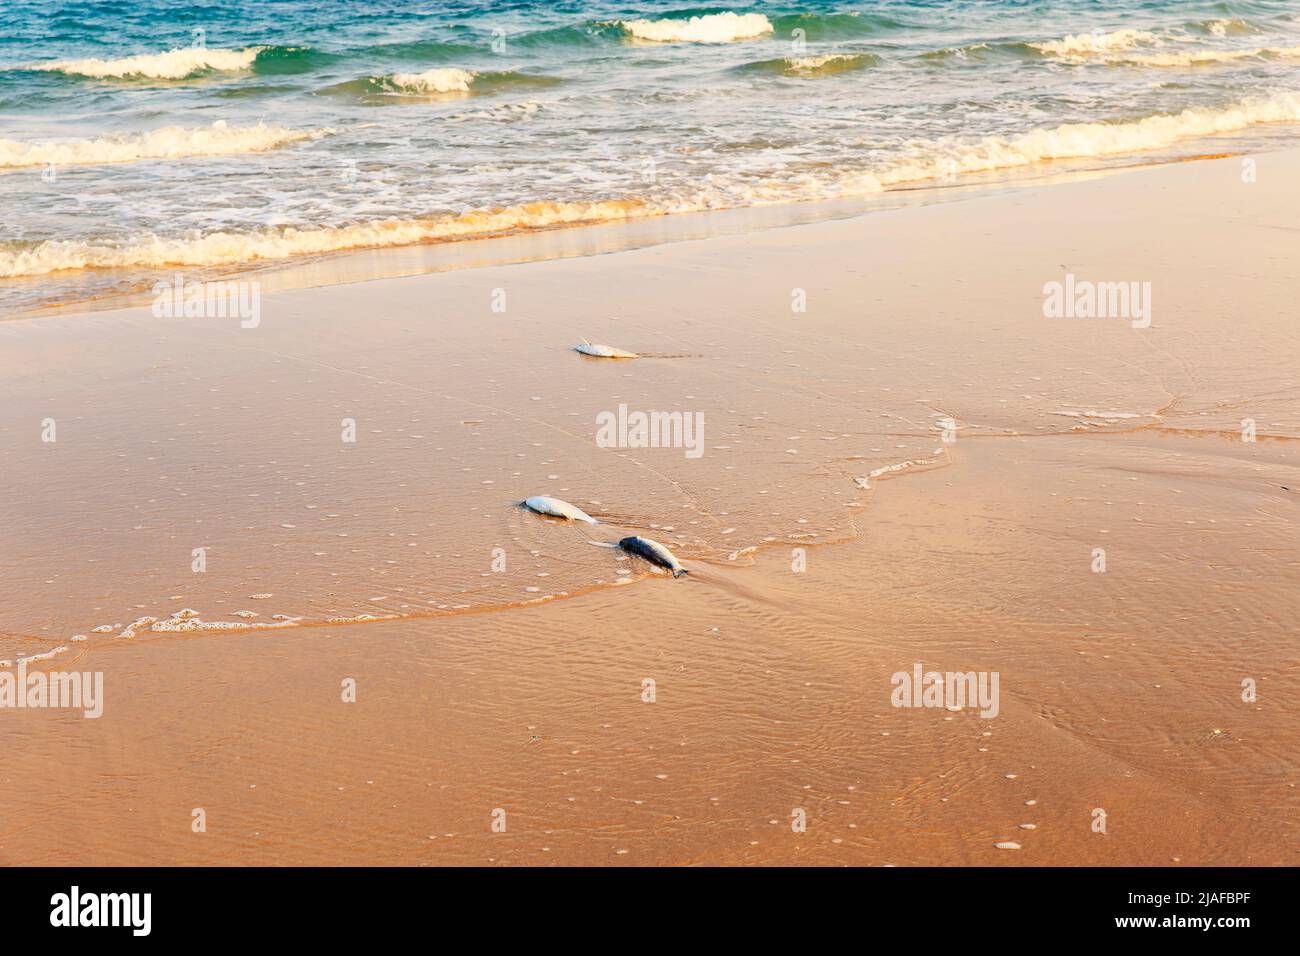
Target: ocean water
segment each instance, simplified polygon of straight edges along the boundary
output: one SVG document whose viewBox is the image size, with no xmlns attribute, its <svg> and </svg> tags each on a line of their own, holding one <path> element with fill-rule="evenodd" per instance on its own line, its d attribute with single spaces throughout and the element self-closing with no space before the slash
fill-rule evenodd
<svg viewBox="0 0 1300 956">
<path fill-rule="evenodd" d="M 1166 0 L 896 0 L 684 7 L 670 3 L 239 0 L 211 4 L 161 0 L 5 0 L 0 41 L 0 311 L 13 312 L 149 283 L 160 270 L 238 268 L 361 248 L 466 239 L 515 231 L 692 211 L 875 196 L 882 192 L 1280 145 L 1300 134 L 1300 6 L 1293 2 Z"/>
</svg>

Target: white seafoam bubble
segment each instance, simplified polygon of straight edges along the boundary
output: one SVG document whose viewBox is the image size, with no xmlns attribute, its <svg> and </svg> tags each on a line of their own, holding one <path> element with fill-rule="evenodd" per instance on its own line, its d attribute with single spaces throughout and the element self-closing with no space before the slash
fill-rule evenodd
<svg viewBox="0 0 1300 956">
<path fill-rule="evenodd" d="M 1258 47 L 1230 50 L 1202 49 L 1179 49 L 1157 52 L 1141 52 L 1152 48 L 1167 46 L 1173 40 L 1187 38 L 1176 37 L 1167 39 L 1148 32 L 1132 29 L 1124 29 L 1108 33 L 1068 35 L 1061 40 L 1029 44 L 1044 54 L 1064 59 L 1072 63 L 1097 62 L 1120 65 L 1158 67 L 1183 67 L 1264 57 L 1285 58 L 1300 57 L 1300 47 Z M 1213 36 L 1227 36 L 1226 21 L 1218 21 L 1209 28 Z"/>
<path fill-rule="evenodd" d="M 63 166 L 110 164 L 149 160 L 228 155 L 260 151 L 331 134 L 334 129 L 293 130 L 261 123 L 251 126 L 228 126 L 225 121 L 219 120 L 207 127 L 191 128 L 171 126 L 140 133 L 116 134 L 96 138 L 28 142 L 0 139 L 0 168 L 17 168 L 48 165 Z"/>
<path fill-rule="evenodd" d="M 255 46 L 237 50 L 217 48 L 193 47 L 175 49 L 158 54 L 142 54 L 110 60 L 92 58 L 38 62 L 25 65 L 22 69 L 57 72 L 99 79 L 137 77 L 164 79 L 182 79 L 204 71 L 240 71 L 248 69 L 265 47 Z"/>
<path fill-rule="evenodd" d="M 620 25 L 627 34 L 637 40 L 656 42 L 724 43 L 756 38 L 773 32 L 773 25 L 765 15 L 754 13 L 738 14 L 729 12 L 674 19 L 620 21 Z"/>
<path fill-rule="evenodd" d="M 834 53 L 814 56 L 794 57 L 786 57 L 784 61 L 786 73 L 797 76 L 817 76 L 835 72 L 839 70 L 865 66 L 870 62 L 868 54 L 854 53 Z"/>
<path fill-rule="evenodd" d="M 1231 50 L 1214 50 L 1208 49 L 1186 50 L 1163 53 L 1125 55 L 1105 58 L 1107 63 L 1156 67 L 1184 67 L 1207 64 L 1233 62 L 1245 59 L 1268 58 L 1287 59 L 1300 58 L 1300 46 L 1285 47 L 1260 47 Z"/>
<path fill-rule="evenodd" d="M 397 73 L 385 78 L 388 83 L 402 90 L 427 93 L 468 92 L 477 74 L 472 71 L 451 67 L 431 69 L 420 73 Z"/>
<path fill-rule="evenodd" d="M 1117 50 L 1127 50 L 1143 44 L 1158 45 L 1161 41 L 1160 37 L 1149 32 L 1133 29 L 1122 29 L 1107 33 L 1086 33 L 1066 36 L 1059 40 L 1030 44 L 1044 53 L 1060 55 L 1076 55 L 1105 53 Z"/>
</svg>

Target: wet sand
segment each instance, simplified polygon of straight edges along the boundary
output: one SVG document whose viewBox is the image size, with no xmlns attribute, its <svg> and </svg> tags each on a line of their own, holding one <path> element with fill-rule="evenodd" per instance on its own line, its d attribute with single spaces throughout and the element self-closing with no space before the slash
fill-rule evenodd
<svg viewBox="0 0 1300 956">
<path fill-rule="evenodd" d="M 1296 864 L 1300 414 L 1295 251 L 1300 152 L 1259 155 L 1257 182 L 1243 182 L 1239 158 L 1180 165 L 847 219 L 594 256 L 266 294 L 257 329 L 230 319 L 157 319 L 144 309 L 0 322 L 0 430 L 7 480 L 0 548 L 0 660 L 68 649 L 31 667 L 104 672 L 104 717 L 54 710 L 0 710 L 0 862 L 13 863 Z M 1086 280 L 1151 282 L 1153 323 L 1043 316 L 1043 285 L 1069 273 Z M 999 673 L 999 715 L 891 707 L 891 674 L 924 669 Z M 703 452 L 597 447 L 596 415 L 628 407 L 704 414 Z M 668 544 L 692 572 L 675 581 L 604 545 L 636 532 Z M 554 523 L 516 507 L 533 493 L 561 496 L 602 520 L 599 526 Z M 190 607 L 205 621 L 284 626 L 183 632 L 150 629 Z M 569 349 L 582 336 L 647 355 L 627 363 L 582 357 Z M 44 418 L 56 420 L 57 442 L 40 442 Z M 191 832 L 193 809 L 206 810 L 207 832 Z M 356 679 L 356 703 L 340 700 L 344 679 Z"/>
</svg>

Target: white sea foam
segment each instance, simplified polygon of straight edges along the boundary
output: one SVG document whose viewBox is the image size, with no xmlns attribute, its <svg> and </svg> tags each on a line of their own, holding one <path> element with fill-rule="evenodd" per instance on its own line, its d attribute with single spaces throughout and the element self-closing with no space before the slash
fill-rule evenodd
<svg viewBox="0 0 1300 956">
<path fill-rule="evenodd" d="M 172 633 L 202 631 L 232 631 L 277 629 L 297 626 L 300 619 L 296 618 L 276 622 L 218 621 L 205 621 L 196 616 L 184 618 L 174 614 L 171 619 L 166 621 L 153 621 L 148 628 L 151 632 Z"/>
<path fill-rule="evenodd" d="M 111 135 L 103 137 L 29 143 L 0 139 L 0 169 L 48 165 L 85 165 L 128 162 L 142 160 L 226 155 L 260 151 L 307 139 L 313 139 L 334 131 L 327 129 L 302 131 L 261 124 L 245 127 L 230 127 L 223 121 L 217 121 L 208 127 L 192 128 L 166 127 L 144 133 Z"/>
<path fill-rule="evenodd" d="M 674 19 L 619 21 L 622 28 L 635 39 L 659 42 L 723 43 L 756 38 L 773 32 L 773 26 L 766 16 L 754 13 L 740 14 L 727 12 L 681 19 Z"/>
<path fill-rule="evenodd" d="M 1201 107 L 1119 123 L 1071 123 L 1006 137 L 988 137 L 978 141 L 940 140 L 916 148 L 907 158 L 869 168 L 831 171 L 819 176 L 727 182 L 720 177 L 707 189 L 666 200 L 647 197 L 601 202 L 543 202 L 511 207 L 468 211 L 459 215 L 415 220 L 395 220 L 308 229 L 285 228 L 244 233 L 222 232 L 199 236 L 169 238 L 146 236 L 127 241 L 55 240 L 24 246 L 0 243 L 0 277 L 26 276 L 93 267 L 211 266 L 371 247 L 385 247 L 727 207 L 827 199 L 877 193 L 893 186 L 962 174 L 1017 168 L 1048 160 L 1124 155 L 1168 147 L 1182 141 L 1269 123 L 1300 122 L 1300 93 L 1284 92 L 1219 108 Z"/>
<path fill-rule="evenodd" d="M 936 464 L 939 459 L 910 459 L 905 461 L 877 468 L 868 473 L 868 479 L 880 479 L 913 468 Z M 868 486 L 864 484 L 859 486 L 864 488 Z"/>
<path fill-rule="evenodd" d="M 785 58 L 785 73 L 802 76 L 814 76 L 832 73 L 867 65 L 868 59 L 866 54 L 849 54 L 842 53 L 813 56 Z"/>
<path fill-rule="evenodd" d="M 1086 34 L 1069 35 L 1059 40 L 1040 43 L 1030 44 L 1044 53 L 1052 55 L 1074 56 L 1106 53 L 1119 50 L 1128 50 L 1143 44 L 1157 45 L 1161 42 L 1159 37 L 1148 32 L 1132 29 L 1122 29 L 1108 33 L 1099 32 Z"/>
<path fill-rule="evenodd" d="M 398 73 L 386 78 L 388 82 L 399 89 L 415 92 L 428 93 L 468 92 L 476 76 L 474 72 L 457 68 L 436 68 L 419 73 Z"/>
<path fill-rule="evenodd" d="M 61 654 L 66 653 L 69 649 L 66 645 L 62 645 L 45 652 L 17 658 L 17 664 L 30 664 L 52 659 Z"/>
<path fill-rule="evenodd" d="M 450 125 L 485 120 L 511 122 L 527 118 L 534 115 L 543 109 L 543 104 L 535 99 L 511 103 L 498 103 L 487 107 L 448 114 L 441 120 L 445 124 Z"/>
<path fill-rule="evenodd" d="M 948 47 L 927 55 L 933 57 L 943 57 L 950 56 L 957 59 L 966 60 L 971 52 L 989 49 L 989 44 L 980 42 L 960 47 Z"/>
<path fill-rule="evenodd" d="M 1248 21 L 1239 18 L 1221 19 L 1196 22 L 1193 26 L 1217 37 L 1225 37 L 1231 34 L 1254 33 L 1260 31 Z"/>
<path fill-rule="evenodd" d="M 1009 137 L 989 137 L 971 144 L 957 144 L 928 149 L 914 161 L 900 163 L 874 174 L 881 187 L 944 176 L 950 173 L 969 173 L 1014 168 L 1046 160 L 1122 155 L 1171 146 L 1179 141 L 1246 129 L 1261 124 L 1300 121 L 1300 93 L 1282 92 L 1266 97 L 1253 97 L 1224 108 L 1195 107 L 1170 115 L 1159 115 L 1121 123 L 1071 123 Z"/>
<path fill-rule="evenodd" d="M 1134 54 L 1107 58 L 1106 62 L 1157 67 L 1183 67 L 1227 62 L 1264 57 L 1283 59 L 1300 58 L 1300 46 L 1290 47 L 1262 47 L 1232 50 L 1199 49 L 1147 54 Z"/>
<path fill-rule="evenodd" d="M 1093 410 L 1063 410 L 1052 413 L 1060 416 L 1091 419 L 1098 419 L 1114 421 L 1147 417 L 1137 413 L 1121 412 L 1105 412 Z"/>
<path fill-rule="evenodd" d="M 221 232 L 193 238 L 166 239 L 150 236 L 133 242 L 115 243 L 75 240 L 50 240 L 28 249 L 0 252 L 0 277 L 47 274 L 56 271 L 92 267 L 201 266 L 287 258 L 296 255 L 359 248 L 393 246 L 587 222 L 610 221 L 669 210 L 651 207 L 640 200 L 617 202 L 573 203 L 549 202 L 499 209 L 469 211 L 460 215 L 421 220 L 384 221 L 343 226 L 306 229 L 289 228 L 240 234 Z"/>
<path fill-rule="evenodd" d="M 123 58 L 106 60 L 93 58 L 34 63 L 27 65 L 26 69 L 58 72 L 94 78 L 123 78 L 135 76 L 164 79 L 182 79 L 204 71 L 236 72 L 248 69 L 264 47 L 255 46 L 239 50 L 201 47 L 176 49 L 158 54 L 141 54 Z"/>
</svg>

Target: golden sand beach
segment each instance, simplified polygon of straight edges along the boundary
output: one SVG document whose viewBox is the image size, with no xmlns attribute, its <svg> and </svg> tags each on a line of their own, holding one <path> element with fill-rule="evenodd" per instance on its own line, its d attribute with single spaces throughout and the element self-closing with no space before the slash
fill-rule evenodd
<svg viewBox="0 0 1300 956">
<path fill-rule="evenodd" d="M 1296 322 L 1300 150 L 1212 160 L 1015 189 L 926 206 L 594 255 L 265 293 L 258 319 L 158 317 L 149 306 L 0 322 L 0 428 L 6 491 L 0 533 L 0 673 L 103 673 L 102 717 L 66 709 L 12 709 L 0 718 L 0 862 L 8 864 L 320 864 L 1295 865 L 1297 854 L 1297 629 L 1300 625 L 1300 334 Z M 998 708 L 895 707 L 893 674 L 925 671 L 998 675 Z M 597 421 L 620 410 L 699 415 L 698 447 L 601 447 Z M 1134 315 L 1049 316 L 1050 285 L 1132 282 Z M 663 542 L 691 572 L 677 580 L 610 545 L 631 534 Z M 595 526 L 543 518 L 518 506 L 529 495 L 555 495 L 597 518 Z M 582 337 L 639 354 L 632 360 L 595 359 L 572 351 Z"/>
</svg>

